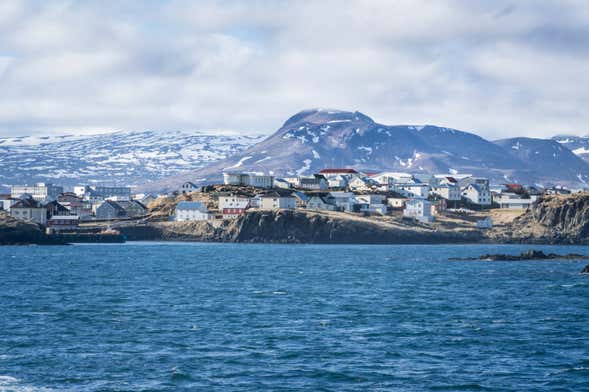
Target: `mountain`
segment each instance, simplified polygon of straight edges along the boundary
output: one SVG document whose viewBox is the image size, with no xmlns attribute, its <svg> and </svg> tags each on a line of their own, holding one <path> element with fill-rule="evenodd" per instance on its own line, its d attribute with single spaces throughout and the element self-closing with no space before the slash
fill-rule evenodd
<svg viewBox="0 0 589 392">
<path fill-rule="evenodd" d="M 453 129 L 428 125 L 423 126 L 405 125 L 389 126 L 377 123 L 369 117 L 359 112 L 350 112 L 335 110 L 312 109 L 300 112 L 288 119 L 281 128 L 268 138 L 231 157 L 214 163 L 204 168 L 177 176 L 155 184 L 170 190 L 185 179 L 204 179 L 208 182 L 220 181 L 223 170 L 239 170 L 265 172 L 279 176 L 290 176 L 313 173 L 327 167 L 351 167 L 366 171 L 399 171 L 417 173 L 468 173 L 490 177 L 497 182 L 547 183 L 556 182 L 577 184 L 584 181 L 589 172 L 589 167 L 574 159 L 564 151 L 556 155 L 542 153 L 542 170 L 538 169 L 536 157 L 522 154 L 515 154 L 508 142 L 493 143 L 474 134 Z"/>
<path fill-rule="evenodd" d="M 589 136 L 560 135 L 556 135 L 551 139 L 559 143 L 587 162 L 589 162 Z"/>
<path fill-rule="evenodd" d="M 563 180 L 574 182 L 575 178 L 584 185 L 589 179 L 589 164 L 560 143 L 551 139 L 539 139 L 533 138 L 517 137 L 495 141 L 496 144 L 504 148 L 511 156 L 520 160 L 526 164 L 530 175 L 534 177 L 540 182 L 549 182 L 559 178 Z"/>
<path fill-rule="evenodd" d="M 35 136 L 0 138 L 0 188 L 19 183 L 52 182 L 70 186 L 80 184 L 100 182 L 111 185 L 134 185 L 147 183 L 189 170 L 196 169 L 239 152 L 261 140 L 261 136 L 217 135 L 200 132 L 164 132 L 143 131 L 79 136 L 59 136 L 41 137 Z"/>
</svg>

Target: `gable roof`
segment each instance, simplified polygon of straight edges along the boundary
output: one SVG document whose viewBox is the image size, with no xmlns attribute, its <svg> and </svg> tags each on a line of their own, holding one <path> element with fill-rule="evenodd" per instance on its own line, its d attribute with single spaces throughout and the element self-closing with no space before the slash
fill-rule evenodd
<svg viewBox="0 0 589 392">
<path fill-rule="evenodd" d="M 43 208 L 42 204 L 36 200 L 35 200 L 31 198 L 26 198 L 24 199 L 20 199 L 19 201 L 12 205 L 11 209 L 18 208 Z"/>
<path fill-rule="evenodd" d="M 359 173 L 355 170 L 350 168 L 327 168 L 322 170 L 318 173 L 323 174 L 354 174 Z"/>
</svg>

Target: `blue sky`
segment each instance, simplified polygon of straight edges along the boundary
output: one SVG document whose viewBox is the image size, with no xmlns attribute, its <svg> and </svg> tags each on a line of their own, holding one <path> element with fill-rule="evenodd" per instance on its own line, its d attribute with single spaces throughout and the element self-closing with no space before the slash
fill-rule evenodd
<svg viewBox="0 0 589 392">
<path fill-rule="evenodd" d="M 257 133 L 274 131 L 293 113 L 306 108 L 323 107 L 360 111 L 386 124 L 435 124 L 471 131 L 491 139 L 519 135 L 545 137 L 558 133 L 589 134 L 589 9 L 585 0 L 505 0 L 259 1 L 40 1 L 0 0 L 0 136 L 103 132 L 119 130 L 226 129 Z"/>
</svg>

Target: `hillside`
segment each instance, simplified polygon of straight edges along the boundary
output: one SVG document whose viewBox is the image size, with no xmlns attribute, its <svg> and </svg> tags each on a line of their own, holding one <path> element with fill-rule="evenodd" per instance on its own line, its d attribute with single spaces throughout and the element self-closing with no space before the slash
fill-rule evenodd
<svg viewBox="0 0 589 392">
<path fill-rule="evenodd" d="M 96 135 L 39 137 L 35 136 L 4 138 L 0 138 L 0 188 L 13 184 L 44 182 L 53 182 L 68 186 L 99 182 L 111 185 L 132 185 L 143 184 L 189 170 L 200 168 L 210 163 L 230 156 L 261 140 L 261 136 L 242 136 L 234 134 L 211 134 L 195 132 L 144 132 L 122 132 Z"/>
<path fill-rule="evenodd" d="M 589 173 L 589 165 L 564 151 L 560 155 L 542 154 L 542 168 L 538 168 L 538 160 L 533 156 L 513 154 L 511 146 L 491 142 L 471 133 L 431 125 L 421 126 L 405 125 L 389 126 L 377 123 L 360 112 L 315 109 L 300 112 L 290 118 L 273 135 L 233 156 L 214 163 L 204 168 L 196 170 L 158 182 L 154 186 L 161 188 L 173 189 L 183 181 L 202 179 L 206 182 L 220 181 L 223 170 L 239 170 L 265 172 L 279 176 L 290 176 L 313 173 L 327 167 L 351 167 L 366 171 L 397 171 L 417 173 L 469 173 L 488 177 L 497 182 L 504 182 L 576 184 L 582 183 Z"/>
<path fill-rule="evenodd" d="M 554 140 L 518 137 L 514 138 L 495 141 L 496 144 L 502 147 L 514 158 L 526 163 L 529 170 L 530 176 L 534 176 L 539 182 L 549 182 L 556 178 L 561 178 L 571 182 L 577 179 L 579 183 L 584 184 L 589 180 L 589 165 L 583 159 L 576 155 L 570 150 Z"/>
</svg>

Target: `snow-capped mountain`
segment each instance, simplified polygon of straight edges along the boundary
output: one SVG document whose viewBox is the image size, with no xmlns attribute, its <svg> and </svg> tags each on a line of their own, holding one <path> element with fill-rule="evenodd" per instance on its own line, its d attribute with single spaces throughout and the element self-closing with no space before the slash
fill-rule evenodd
<svg viewBox="0 0 589 392">
<path fill-rule="evenodd" d="M 214 134 L 206 132 L 166 132 L 138 131 L 95 135 L 39 137 L 35 136 L 0 138 L 0 188 L 15 184 L 42 182 L 53 182 L 67 186 L 89 183 L 102 183 L 106 185 L 134 185 L 143 184 L 186 171 L 201 168 L 207 164 L 230 156 L 262 140 L 262 136 L 242 136 L 230 133 Z"/>
<path fill-rule="evenodd" d="M 264 172 L 280 176 L 292 176 L 316 172 L 327 167 L 351 167 L 365 171 L 399 171 L 415 173 L 468 173 L 489 177 L 497 182 L 548 183 L 582 183 L 589 173 L 589 166 L 562 150 L 556 156 L 543 150 L 541 169 L 535 156 L 514 153 L 514 149 L 505 141 L 494 143 L 474 134 L 453 129 L 428 125 L 421 126 L 407 125 L 389 126 L 377 123 L 363 113 L 334 110 L 313 109 L 300 112 L 288 119 L 278 131 L 268 138 L 236 155 L 214 163 L 204 168 L 177 176 L 156 185 L 171 189 L 183 180 L 204 179 L 208 182 L 219 181 L 222 170 L 240 170 Z"/>
<path fill-rule="evenodd" d="M 551 139 L 541 139 L 533 138 L 519 137 L 495 141 L 495 143 L 502 147 L 512 156 L 525 163 L 531 177 L 535 178 L 540 182 L 548 182 L 560 179 L 569 182 L 573 182 L 576 180 L 583 184 L 589 182 L 589 164 L 560 143 Z"/>
<path fill-rule="evenodd" d="M 551 139 L 559 143 L 587 162 L 589 162 L 589 136 L 560 135 L 556 135 Z"/>
</svg>

